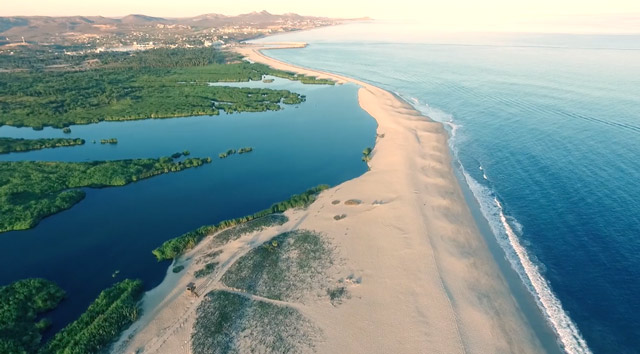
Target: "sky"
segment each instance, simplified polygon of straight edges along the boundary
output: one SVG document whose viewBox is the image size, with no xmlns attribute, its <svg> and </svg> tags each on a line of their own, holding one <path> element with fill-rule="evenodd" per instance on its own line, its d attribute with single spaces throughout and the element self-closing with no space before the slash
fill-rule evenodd
<svg viewBox="0 0 640 354">
<path fill-rule="evenodd" d="M 503 31 L 588 32 L 640 33 L 640 0 L 440 0 L 436 1 L 426 0 L 294 0 L 110 0 L 106 1 L 68 0 L 24 0 L 20 1 L 5 1 L 0 8 L 0 16 L 33 15 L 61 16 L 72 15 L 99 15 L 116 17 L 134 13 L 163 17 L 184 17 L 210 13 L 220 13 L 230 15 L 265 10 L 275 14 L 292 12 L 307 15 L 346 18 L 371 17 L 377 19 L 413 22 L 438 30 L 492 30 Z"/>
</svg>

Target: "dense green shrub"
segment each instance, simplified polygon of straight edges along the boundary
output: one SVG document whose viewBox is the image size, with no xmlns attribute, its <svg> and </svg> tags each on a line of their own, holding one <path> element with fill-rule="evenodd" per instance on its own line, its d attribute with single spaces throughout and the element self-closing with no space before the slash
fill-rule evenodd
<svg viewBox="0 0 640 354">
<path fill-rule="evenodd" d="M 172 259 L 193 248 L 206 236 L 220 230 L 253 220 L 262 217 L 276 213 L 281 213 L 289 209 L 299 207 L 305 207 L 315 200 L 315 196 L 322 191 L 330 187 L 326 185 L 321 185 L 310 189 L 301 194 L 294 195 L 285 201 L 274 204 L 268 209 L 263 210 L 251 215 L 239 218 L 223 221 L 215 225 L 206 225 L 175 238 L 164 242 L 161 246 L 152 251 L 159 261 Z"/>
<path fill-rule="evenodd" d="M 64 291 L 55 284 L 49 281 L 37 278 L 20 280 L 5 286 L 0 286 L 0 353 L 31 353 L 36 352 L 40 345 L 41 333 L 48 327 L 50 322 L 46 319 L 36 320 L 39 315 L 55 308 L 65 295 Z"/>
<path fill-rule="evenodd" d="M 261 79 L 263 75 L 272 73 L 273 69 L 257 64 L 237 63 L 233 64 L 212 64 L 205 66 L 172 67 L 138 66 L 127 69 L 106 67 L 82 71 L 40 72 L 18 72 L 0 73 L 0 125 L 27 126 L 39 129 L 45 126 L 61 128 L 74 124 L 88 124 L 103 121 L 118 121 L 153 118 L 163 118 L 202 115 L 216 115 L 223 111 L 229 113 L 250 111 L 255 112 L 281 109 L 280 104 L 297 104 L 304 101 L 304 96 L 285 90 L 215 86 L 210 86 L 209 82 L 235 82 Z"/>
<path fill-rule="evenodd" d="M 368 147 L 363 150 L 363 155 L 362 160 L 365 162 L 367 162 L 371 160 L 372 147 Z"/>
<path fill-rule="evenodd" d="M 211 162 L 211 158 L 190 158 L 177 162 L 170 158 L 144 159 L 109 161 L 83 162 L 44 162 L 32 161 L 0 162 L 0 232 L 27 229 L 33 227 L 43 218 L 69 208 L 84 198 L 85 194 L 80 187 L 91 187 L 95 188 L 111 186 L 119 186 L 164 173 L 180 171 L 187 168 L 196 167 Z"/>
<path fill-rule="evenodd" d="M 118 337 L 122 331 L 138 318 L 140 311 L 138 303 L 143 294 L 142 281 L 126 279 L 103 291 L 98 297 L 79 318 L 56 334 L 43 350 L 44 353 L 68 354 L 76 354 L 97 353 Z"/>
<path fill-rule="evenodd" d="M 82 139 L 51 138 L 35 139 L 9 138 L 0 137 L 0 154 L 13 152 L 17 152 L 59 147 L 81 145 L 86 142 Z"/>
</svg>

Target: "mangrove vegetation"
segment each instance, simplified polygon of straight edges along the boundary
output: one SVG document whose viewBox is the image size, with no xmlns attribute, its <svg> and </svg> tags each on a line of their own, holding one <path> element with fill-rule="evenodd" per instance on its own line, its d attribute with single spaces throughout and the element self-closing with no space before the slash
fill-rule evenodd
<svg viewBox="0 0 640 354">
<path fill-rule="evenodd" d="M 140 312 L 138 303 L 143 293 L 142 281 L 136 280 L 124 280 L 101 292 L 98 297 L 78 319 L 54 335 L 48 343 L 42 343 L 42 333 L 48 329 L 51 323 L 43 314 L 56 308 L 65 296 L 65 292 L 53 282 L 37 278 L 20 280 L 0 288 L 0 353 L 23 354 L 79 354 L 98 353 L 118 337 L 125 328 L 138 318 Z"/>
<path fill-rule="evenodd" d="M 220 159 L 223 159 L 235 154 L 243 154 L 248 153 L 253 151 L 253 147 L 243 147 L 237 150 L 235 149 L 229 149 L 226 151 L 218 155 Z"/>
<path fill-rule="evenodd" d="M 136 320 L 140 314 L 139 301 L 143 294 L 142 281 L 126 279 L 101 292 L 99 296 L 77 320 L 67 326 L 55 335 L 42 349 L 40 353 L 75 354 L 98 353 L 119 337 L 120 333 Z"/>
<path fill-rule="evenodd" d="M 205 237 L 218 231 L 270 215 L 283 212 L 289 209 L 302 207 L 306 207 L 315 200 L 316 195 L 330 187 L 327 185 L 319 185 L 319 186 L 311 188 L 303 193 L 294 195 L 284 201 L 274 204 L 269 208 L 247 216 L 223 221 L 214 225 L 206 225 L 175 238 L 166 241 L 152 252 L 159 261 L 174 259 L 197 245 Z"/>
<path fill-rule="evenodd" d="M 215 86 L 208 85 L 213 82 L 239 82 L 262 79 L 266 74 L 303 82 L 327 84 L 332 82 L 273 69 L 265 65 L 238 61 L 237 56 L 208 49 L 160 49 L 142 52 L 120 54 L 108 53 L 96 56 L 101 64 L 81 70 L 68 70 L 50 71 L 40 70 L 36 63 L 28 64 L 29 70 L 0 72 L 0 125 L 25 126 L 40 129 L 45 126 L 63 128 L 73 124 L 88 124 L 103 121 L 117 121 L 152 118 L 164 118 L 203 115 L 216 115 L 223 111 L 227 113 L 254 111 L 281 110 L 281 104 L 297 104 L 304 101 L 304 96 L 285 90 Z"/>
<path fill-rule="evenodd" d="M 81 139 L 57 138 L 28 139 L 16 138 L 10 138 L 0 137 L 0 154 L 3 154 L 13 152 L 18 152 L 36 150 L 48 148 L 63 147 L 81 145 L 85 144 L 85 140 Z"/>
<path fill-rule="evenodd" d="M 43 314 L 55 308 L 65 296 L 65 292 L 54 283 L 43 279 L 34 278 L 21 280 L 0 287 L 0 353 L 36 353 L 39 349 L 43 332 L 50 326 L 50 322 Z"/>
<path fill-rule="evenodd" d="M 228 157 L 236 153 L 236 150 L 234 149 L 230 149 L 225 152 L 221 153 L 218 155 L 220 159 L 223 159 Z"/>
<path fill-rule="evenodd" d="M 32 161 L 0 162 L 0 232 L 28 229 L 34 226 L 43 218 L 69 208 L 84 198 L 85 192 L 78 188 L 86 187 L 97 188 L 123 185 L 160 174 L 179 171 L 212 162 L 210 158 L 189 158 L 182 161 L 176 161 L 169 157 L 155 159 L 140 159 L 109 161 L 81 162 L 46 162 Z"/>
</svg>

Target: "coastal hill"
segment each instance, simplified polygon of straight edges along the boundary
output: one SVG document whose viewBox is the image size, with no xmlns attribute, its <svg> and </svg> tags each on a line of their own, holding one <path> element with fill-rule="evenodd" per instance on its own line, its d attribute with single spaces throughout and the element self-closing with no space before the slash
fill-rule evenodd
<svg viewBox="0 0 640 354">
<path fill-rule="evenodd" d="M 169 41 L 174 35 L 187 36 L 207 33 L 210 40 L 216 40 L 225 36 L 229 37 L 239 33 L 253 35 L 280 32 L 338 24 L 343 20 L 318 17 L 302 16 L 294 13 L 280 14 L 272 14 L 266 11 L 262 11 L 230 16 L 214 13 L 184 18 L 154 17 L 141 14 L 132 14 L 119 18 L 96 16 L 81 16 L 59 17 L 33 16 L 0 17 L 0 46 L 43 45 L 52 44 L 65 45 L 95 43 L 100 44 L 108 38 L 115 36 L 138 42 Z M 123 45 L 129 45 L 126 41 Z"/>
</svg>

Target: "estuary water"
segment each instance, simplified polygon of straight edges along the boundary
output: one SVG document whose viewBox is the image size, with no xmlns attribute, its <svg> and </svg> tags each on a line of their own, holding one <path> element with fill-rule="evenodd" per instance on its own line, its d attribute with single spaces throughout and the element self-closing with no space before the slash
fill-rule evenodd
<svg viewBox="0 0 640 354">
<path fill-rule="evenodd" d="M 273 83 L 256 82 L 228 84 L 234 86 L 286 89 L 306 95 L 306 102 L 293 106 L 285 105 L 281 111 L 122 122 L 105 122 L 89 125 L 71 126 L 71 135 L 48 127 L 40 132 L 27 128 L 0 127 L 0 136 L 31 138 L 64 136 L 86 139 L 86 145 L 0 155 L 0 160 L 81 161 L 158 157 L 187 150 L 195 157 L 212 157 L 213 162 L 198 168 L 158 176 L 125 186 L 100 189 L 88 189 L 86 198 L 70 209 L 45 219 L 34 229 L 0 234 L 0 284 L 4 285 L 16 280 L 29 277 L 41 277 L 57 282 L 69 295 L 54 312 L 47 316 L 53 320 L 53 332 L 78 317 L 103 289 L 124 278 L 140 278 L 148 290 L 161 283 L 170 262 L 158 263 L 150 252 L 164 241 L 201 226 L 253 213 L 319 184 L 335 185 L 363 174 L 368 168 L 361 160 L 363 148 L 374 145 L 376 122 L 358 106 L 356 85 L 305 85 L 276 78 Z M 218 154 L 232 148 L 236 149 L 245 146 L 254 147 L 253 152 L 220 160 Z M 106 138 L 118 138 L 118 145 L 103 145 L 98 142 Z"/>
<path fill-rule="evenodd" d="M 257 41 L 303 41 L 311 44 L 305 49 L 269 51 L 269 55 L 286 62 L 351 76 L 395 92 L 428 116 L 445 124 L 451 133 L 450 144 L 461 180 L 471 192 L 494 240 L 502 247 L 500 257 L 515 270 L 520 280 L 532 295 L 565 351 L 572 353 L 640 353 L 640 190 L 640 35 L 474 34 L 424 32 L 418 26 L 383 23 L 359 23 L 271 37 Z"/>
</svg>

